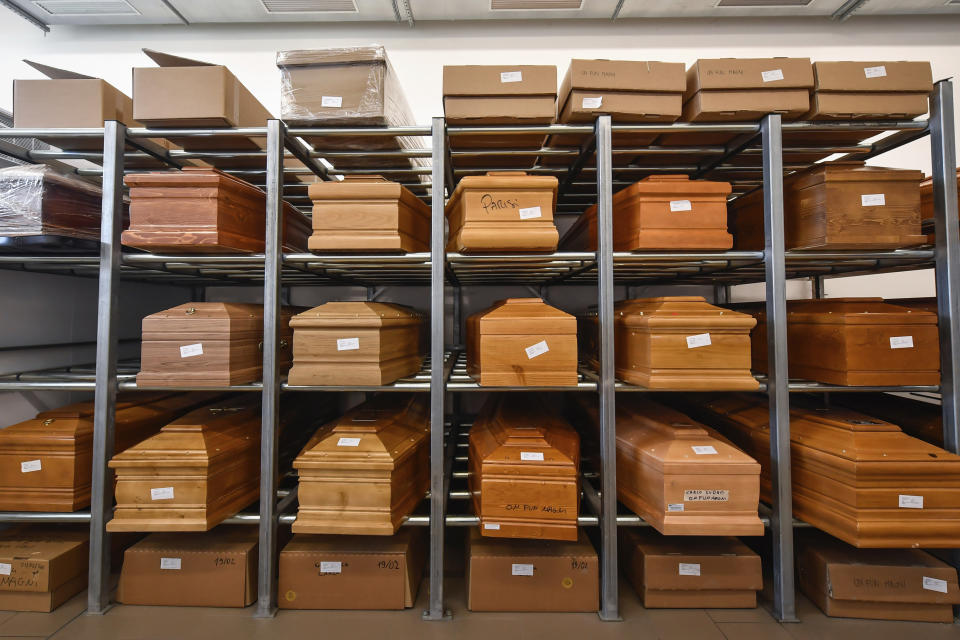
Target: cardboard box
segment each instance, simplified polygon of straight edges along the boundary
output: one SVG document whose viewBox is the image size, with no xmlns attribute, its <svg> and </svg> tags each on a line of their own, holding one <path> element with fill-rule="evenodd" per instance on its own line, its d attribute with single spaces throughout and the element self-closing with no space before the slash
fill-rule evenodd
<svg viewBox="0 0 960 640">
<path fill-rule="evenodd" d="M 196 533 L 153 533 L 125 551 L 116 600 L 125 604 L 184 606 L 245 607 L 255 600 L 257 591 L 258 533 L 256 527 L 236 527 L 222 525 L 208 532 Z"/>
<path fill-rule="evenodd" d="M 147 49 L 142 50 L 160 66 L 133 68 L 133 117 L 148 126 L 204 126 L 263 127 L 273 116 L 225 66 L 188 59 Z"/>
<path fill-rule="evenodd" d="M 780 113 L 786 119 L 797 119 L 809 111 L 810 103 L 810 94 L 806 89 L 769 91 L 759 90 L 722 91 L 702 91 L 695 94 L 684 106 L 682 119 L 689 122 L 704 121 L 712 122 L 725 121 L 749 121 L 756 120 L 770 113 Z"/>
<path fill-rule="evenodd" d="M 49 612 L 85 588 L 88 576 L 89 532 L 87 527 L 53 526 L 19 526 L 0 532 L 0 610 Z"/>
<path fill-rule="evenodd" d="M 555 121 L 556 113 L 557 73 L 556 67 L 551 65 L 525 65 L 503 66 L 464 65 L 460 66 L 443 66 L 443 91 L 445 115 L 448 121 L 455 124 L 549 124 Z"/>
<path fill-rule="evenodd" d="M 752 608 L 756 606 L 756 593 L 763 585 L 760 557 L 735 537 L 688 537 L 664 536 L 651 529 L 623 530 L 621 537 L 621 560 L 625 572 L 647 608 Z"/>
<path fill-rule="evenodd" d="M 393 536 L 350 536 L 297 534 L 279 555 L 278 594 L 279 607 L 285 609 L 405 609 L 413 606 L 422 578 L 427 555 L 426 532 L 414 527 L 405 527 Z"/>
<path fill-rule="evenodd" d="M 473 528 L 470 533 L 467 564 L 468 608 L 473 611 L 503 611 L 584 612 L 598 610 L 599 596 L 599 575 L 598 556 L 582 529 L 577 542 L 488 538 L 482 537 L 478 529 Z"/>
<path fill-rule="evenodd" d="M 88 575 L 84 572 L 50 591 L 44 592 L 28 592 L 0 591 L 0 610 L 7 611 L 19 611 L 48 613 L 54 610 L 71 598 L 81 592 L 87 587 Z"/>
<path fill-rule="evenodd" d="M 809 94 L 814 84 L 812 67 L 809 58 L 768 58 L 748 59 L 725 58 L 721 59 L 701 59 L 688 69 L 683 121 L 742 121 L 755 120 L 769 113 L 780 113 L 787 119 L 795 119 L 809 111 Z"/>
<path fill-rule="evenodd" d="M 929 93 L 933 90 L 932 73 L 930 62 L 818 62 L 814 63 L 815 90 L 808 119 L 910 119 L 927 113 Z"/>
<path fill-rule="evenodd" d="M 828 616 L 892 620 L 939 622 L 953 622 L 953 604 L 960 604 L 957 570 L 925 552 L 915 549 L 859 549 L 824 534 L 811 532 L 798 540 L 797 573 L 801 591 L 817 604 Z"/>
<path fill-rule="evenodd" d="M 560 114 L 559 121 L 563 123 L 592 122 L 597 114 L 610 114 L 615 122 L 673 122 L 681 115 L 683 102 L 682 98 L 686 85 L 683 63 L 573 59 L 562 82 L 558 102 Z"/>
<path fill-rule="evenodd" d="M 14 128 L 100 128 L 106 120 L 117 120 L 129 126 L 138 126 L 132 115 L 132 100 L 114 86 L 101 79 L 25 60 L 27 64 L 46 75 L 49 79 L 14 80 Z"/>
</svg>

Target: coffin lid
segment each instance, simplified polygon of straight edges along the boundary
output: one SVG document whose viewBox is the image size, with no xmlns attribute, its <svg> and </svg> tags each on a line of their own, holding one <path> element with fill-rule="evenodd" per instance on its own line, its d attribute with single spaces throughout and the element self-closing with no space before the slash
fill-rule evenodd
<svg viewBox="0 0 960 640">
<path fill-rule="evenodd" d="M 480 333 L 486 335 L 515 335 L 527 332 L 516 325 L 518 321 L 537 321 L 536 333 L 547 335 L 559 334 L 567 335 L 576 333 L 576 317 L 544 303 L 543 298 L 509 298 L 495 302 L 493 306 L 478 314 L 480 321 Z"/>
<path fill-rule="evenodd" d="M 227 186 L 252 193 L 265 198 L 265 192 L 252 184 L 213 167 L 191 167 L 187 166 L 175 171 L 156 171 L 133 174 L 129 174 L 124 177 L 125 184 L 132 187 L 216 187 Z"/>
<path fill-rule="evenodd" d="M 933 313 L 899 306 L 885 302 L 882 298 L 832 298 L 828 299 L 791 301 L 788 305 L 788 322 L 798 322 L 816 324 L 894 324 L 931 325 L 937 323 L 937 315 Z"/>
<path fill-rule="evenodd" d="M 756 319 L 749 315 L 715 306 L 706 302 L 705 298 L 698 296 L 673 296 L 626 300 L 617 303 L 614 307 L 615 318 L 630 327 L 661 327 L 686 326 L 696 329 L 722 328 L 737 329 L 749 329 L 756 325 Z"/>
<path fill-rule="evenodd" d="M 303 312 L 293 317 L 289 322 L 292 327 L 370 327 L 419 325 L 424 317 L 411 308 L 399 304 L 361 301 L 335 301 L 326 303 Z"/>
<path fill-rule="evenodd" d="M 710 197 L 719 198 L 727 196 L 733 191 L 730 183 L 704 180 L 691 180 L 686 174 L 664 174 L 648 176 L 614 194 L 614 202 L 640 195 L 647 195 L 663 197 L 675 196 L 679 199 L 696 199 L 700 197 Z M 595 204 L 590 208 L 595 210 Z"/>
<path fill-rule="evenodd" d="M 558 187 L 558 179 L 553 176 L 530 175 L 522 171 L 501 171 L 497 172 L 489 172 L 485 175 L 464 176 L 457 185 L 450 201 L 455 200 L 465 189 L 502 190 L 549 190 L 556 194 Z"/>
<path fill-rule="evenodd" d="M 147 316 L 143 321 L 143 333 L 145 339 L 196 340 L 222 340 L 257 337 L 263 336 L 263 306 L 258 304 L 225 303 L 215 302 L 190 302 Z M 300 309 L 282 306 L 278 323 L 281 331 L 287 330 L 290 316 Z"/>
<path fill-rule="evenodd" d="M 308 196 L 315 202 L 326 202 L 332 200 L 365 200 L 371 198 L 388 199 L 398 199 L 407 204 L 426 211 L 428 206 L 400 183 L 390 180 L 378 175 L 355 175 L 344 177 L 343 181 L 319 181 L 312 183 L 308 186 Z"/>
<path fill-rule="evenodd" d="M 571 425 L 544 402 L 541 396 L 527 393 L 513 393 L 491 397 L 484 405 L 474 426 L 478 433 L 485 428 L 498 445 L 483 462 L 530 465 L 529 461 L 521 462 L 520 455 L 523 451 L 544 452 L 544 461 L 540 464 L 577 464 L 579 457 L 579 437 Z"/>
<path fill-rule="evenodd" d="M 876 182 L 880 183 L 897 182 L 913 182 L 919 184 L 923 177 L 923 172 L 918 170 L 899 169 L 865 165 L 861 162 L 849 161 L 843 162 L 822 163 L 788 178 L 793 188 L 805 188 L 828 182 Z M 877 185 L 878 190 L 883 185 Z"/>
</svg>

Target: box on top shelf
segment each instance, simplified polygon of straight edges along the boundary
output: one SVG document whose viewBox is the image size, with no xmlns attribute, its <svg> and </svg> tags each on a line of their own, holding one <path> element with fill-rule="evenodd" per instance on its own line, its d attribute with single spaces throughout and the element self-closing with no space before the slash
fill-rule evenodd
<svg viewBox="0 0 960 640">
<path fill-rule="evenodd" d="M 592 60 L 572 59 L 561 85 L 558 105 L 560 123 L 592 123 L 597 114 L 610 114 L 614 122 L 672 122 L 680 118 L 686 85 L 683 64 L 648 61 Z"/>
<path fill-rule="evenodd" d="M 810 113 L 806 114 L 805 119 L 819 120 L 874 119 L 909 119 L 926 114 L 928 110 L 928 97 L 933 88 L 932 70 L 929 62 L 866 62 L 830 61 L 813 63 L 815 82 Z"/>
</svg>

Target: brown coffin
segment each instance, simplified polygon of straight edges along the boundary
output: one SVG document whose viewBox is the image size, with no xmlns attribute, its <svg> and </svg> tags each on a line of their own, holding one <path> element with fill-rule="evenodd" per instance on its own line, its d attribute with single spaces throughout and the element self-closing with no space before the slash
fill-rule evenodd
<svg viewBox="0 0 960 640">
<path fill-rule="evenodd" d="M 757 322 L 751 316 L 708 304 L 702 296 L 674 296 L 620 301 L 614 305 L 615 357 L 615 375 L 623 381 L 654 389 L 719 390 L 756 390 L 759 384 L 750 372 L 751 356 L 750 330 Z M 580 333 L 582 337 L 581 359 L 599 372 L 599 364 L 595 339 L 598 330 L 595 312 L 584 319 Z"/>
<path fill-rule="evenodd" d="M 714 430 L 691 419 L 686 415 L 656 402 L 633 396 L 618 396 L 616 412 L 617 450 L 616 454 L 618 499 L 664 535 L 763 535 L 763 525 L 758 516 L 760 464 Z M 572 408 L 585 430 L 596 430 L 599 423 L 598 399 L 588 394 L 576 394 Z"/>
<path fill-rule="evenodd" d="M 650 251 L 679 249 L 722 250 L 731 249 L 733 242 L 732 236 L 727 232 L 727 210 L 726 197 L 732 192 L 730 183 L 690 180 L 686 175 L 662 175 L 647 177 L 613 195 L 613 247 L 615 251 Z M 597 205 L 592 205 L 577 220 L 565 236 L 562 244 L 564 249 L 578 251 L 595 251 L 597 247 Z"/>
<path fill-rule="evenodd" d="M 469 441 L 469 485 L 475 512 L 480 516 L 482 536 L 512 538 L 533 538 L 576 541 L 578 536 L 579 470 L 579 437 L 570 424 L 537 395 L 509 393 L 489 397 L 470 430 Z"/>
<path fill-rule="evenodd" d="M 122 235 L 122 244 L 153 252 L 186 253 L 222 253 L 245 252 L 260 253 L 264 251 L 266 193 L 249 183 L 212 168 L 186 167 L 179 171 L 126 175 L 125 182 L 130 188 L 131 208 L 131 226 Z M 284 201 L 282 243 L 284 252 L 302 252 L 306 250 L 310 223 L 304 215 Z"/>
<path fill-rule="evenodd" d="M 790 377 L 848 386 L 939 385 L 939 340 L 936 314 L 886 303 L 880 298 L 835 298 L 831 299 L 790 301 L 787 306 L 788 365 Z M 758 310 L 754 314 L 759 322 L 751 335 L 752 343 L 753 370 L 767 373 L 766 322 L 765 310 Z"/>
<path fill-rule="evenodd" d="M 378 395 L 352 409 L 343 416 L 320 428 L 293 463 L 299 477 L 297 518 L 291 527 L 294 533 L 349 534 L 360 535 L 392 535 L 424 497 L 430 483 L 429 440 L 429 409 L 425 395 L 388 393 Z"/>
<path fill-rule="evenodd" d="M 812 409 L 796 407 L 791 410 L 790 432 L 793 509 L 796 517 L 854 546 L 866 548 L 953 548 L 960 542 L 960 457 L 905 434 L 896 425 L 845 409 Z M 691 399 L 697 406 L 690 408 L 702 419 L 723 429 L 728 436 L 761 464 L 761 499 L 770 502 L 771 492 L 769 425 L 769 410 L 765 399 L 744 394 Z"/>
<path fill-rule="evenodd" d="M 921 184 L 921 216 L 924 222 L 928 222 L 932 224 L 935 216 L 934 206 L 933 177 L 927 177 Z M 932 230 L 927 236 L 927 243 L 932 245 L 935 244 L 935 232 Z M 960 188 L 960 167 L 956 172 L 958 188 Z M 958 207 L 960 207 L 960 200 L 958 200 Z"/>
<path fill-rule="evenodd" d="M 262 373 L 263 305 L 231 303 L 197 303 L 184 304 L 145 317 L 142 324 L 141 370 L 137 375 L 138 387 L 168 387 L 189 386 L 216 387 L 244 384 L 260 380 Z M 291 308 L 282 308 L 278 322 L 280 339 L 277 359 L 280 370 L 284 371 L 290 366 L 292 333 L 288 323 L 295 310 Z"/>
<path fill-rule="evenodd" d="M 423 317 L 410 308 L 390 303 L 364 302 L 329 302 L 292 317 L 289 324 L 293 329 L 293 365 L 287 378 L 290 385 L 318 386 L 327 385 L 384 385 L 419 371 L 422 361 L 419 339 Z"/>
<path fill-rule="evenodd" d="M 411 252 L 430 251 L 430 208 L 401 184 L 387 180 L 379 176 L 344 176 L 344 181 L 321 181 L 309 185 L 308 194 L 313 203 L 313 234 L 307 243 L 312 252 Z"/>
<path fill-rule="evenodd" d="M 85 401 L 38 413 L 35 418 L 0 429 L 0 511 L 39 511 L 72 512 L 90 504 L 94 402 Z M 116 403 L 114 452 L 120 452 L 150 436 L 164 425 L 195 407 L 216 399 L 216 394 L 198 394 L 142 393 L 124 394 Z"/>
<path fill-rule="evenodd" d="M 510 298 L 496 303 L 493 307 L 468 317 L 466 322 L 467 344 L 467 373 L 483 386 L 574 386 L 578 383 L 576 321 L 573 316 L 546 304 L 539 298 Z"/>
<path fill-rule="evenodd" d="M 557 250 L 559 235 L 553 220 L 559 180 L 552 176 L 530 176 L 522 172 L 491 172 L 484 176 L 467 176 L 461 179 L 446 205 L 445 212 L 449 225 L 449 236 L 447 251 L 466 253 L 499 252 L 548 252 Z"/>
<path fill-rule="evenodd" d="M 922 245 L 927 240 L 921 233 L 920 184 L 923 176 L 921 171 L 882 168 L 855 163 L 826 163 L 791 176 L 784 180 L 784 235 L 786 248 L 798 250 L 880 250 Z M 734 236 L 734 248 L 746 250 L 760 250 L 764 249 L 763 196 L 761 188 L 733 201 L 730 205 L 730 229 Z"/>
<path fill-rule="evenodd" d="M 918 400 L 886 393 L 844 393 L 831 396 L 831 402 L 853 410 L 891 422 L 899 426 L 907 434 L 940 447 L 943 446 L 942 406 Z"/>
</svg>

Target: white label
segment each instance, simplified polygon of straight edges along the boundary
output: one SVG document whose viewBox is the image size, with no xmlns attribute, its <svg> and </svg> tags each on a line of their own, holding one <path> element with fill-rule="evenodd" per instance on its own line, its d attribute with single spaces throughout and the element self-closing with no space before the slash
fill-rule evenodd
<svg viewBox="0 0 960 640">
<path fill-rule="evenodd" d="M 484 529 L 487 530 L 495 530 L 499 531 L 500 529 L 500 524 L 498 523 L 485 523 L 484 525 Z"/>
<path fill-rule="evenodd" d="M 923 509 L 923 496 L 903 495 L 902 493 L 899 497 L 899 508 Z"/>
<path fill-rule="evenodd" d="M 718 453 L 714 446 L 708 445 L 704 445 L 702 446 L 693 446 L 691 447 L 695 454 L 700 455 L 713 455 Z"/>
<path fill-rule="evenodd" d="M 591 109 L 600 108 L 602 103 L 602 96 L 600 97 L 584 97 L 582 101 L 582 109 Z"/>
<path fill-rule="evenodd" d="M 922 579 L 922 589 L 939 592 L 944 594 L 948 593 L 948 586 L 947 581 L 939 579 L 923 576 Z"/>
<path fill-rule="evenodd" d="M 34 460 L 21 462 L 21 472 L 24 473 L 32 472 L 41 470 L 41 459 Z"/>
<path fill-rule="evenodd" d="M 337 339 L 337 351 L 358 350 L 359 348 L 359 338 L 356 337 L 352 338 L 347 338 Z"/>
<path fill-rule="evenodd" d="M 161 557 L 160 562 L 160 570 L 181 570 L 181 565 L 182 563 L 181 558 L 171 558 Z"/>
<path fill-rule="evenodd" d="M 340 574 L 342 571 L 342 561 L 320 561 L 320 572 L 328 574 Z"/>
<path fill-rule="evenodd" d="M 511 71 L 509 72 L 501 72 L 500 77 L 501 83 L 522 82 L 522 71 Z"/>
<path fill-rule="evenodd" d="M 878 194 L 865 194 L 861 195 L 861 203 L 863 207 L 870 206 L 885 206 L 885 194 L 880 193 Z"/>
<path fill-rule="evenodd" d="M 914 345 L 912 336 L 894 336 L 890 338 L 890 349 L 914 348 Z"/>
<path fill-rule="evenodd" d="M 159 500 L 174 499 L 174 487 L 163 487 L 161 488 L 153 488 L 150 490 L 151 500 Z"/>
<path fill-rule="evenodd" d="M 697 502 L 725 502 L 729 500 L 729 490 L 684 490 L 684 501 Z"/>
<path fill-rule="evenodd" d="M 520 219 L 531 219 L 543 217 L 542 216 L 541 208 L 538 206 L 534 206 L 536 207 L 522 208 L 518 211 Z"/>
<path fill-rule="evenodd" d="M 696 563 L 678 563 L 678 571 L 679 575 L 684 576 L 701 576 L 700 564 Z"/>
<path fill-rule="evenodd" d="M 884 77 L 887 75 L 885 66 L 881 66 L 867 67 L 864 68 L 865 78 L 871 78 Z"/>
<path fill-rule="evenodd" d="M 342 96 L 321 96 L 321 107 L 342 108 Z"/>
<path fill-rule="evenodd" d="M 514 563 L 512 566 L 512 576 L 534 576 L 534 564 L 521 564 Z"/>
<path fill-rule="evenodd" d="M 197 344 L 186 345 L 180 347 L 180 352 L 181 358 L 184 358 L 196 356 L 203 355 L 202 343 L 195 343 Z"/>
<path fill-rule="evenodd" d="M 532 359 L 549 351 L 549 348 L 546 341 L 541 341 L 525 349 L 526 354 L 528 359 Z"/>
<path fill-rule="evenodd" d="M 358 447 L 360 442 L 361 438 L 357 437 L 339 437 L 337 444 L 338 447 Z"/>
<path fill-rule="evenodd" d="M 765 71 L 761 72 L 763 82 L 769 82 L 773 81 L 784 80 L 784 75 L 781 69 L 772 69 L 774 70 Z"/>
<path fill-rule="evenodd" d="M 667 512 L 684 512 L 684 504 L 667 504 Z"/>
<path fill-rule="evenodd" d="M 687 200 L 675 200 L 669 203 L 671 213 L 672 212 L 692 211 L 692 205 L 691 201 Z"/>
<path fill-rule="evenodd" d="M 0 563 L 0 575 L 11 575 L 12 567 L 11 563 Z"/>
<path fill-rule="evenodd" d="M 544 461 L 544 456 L 543 452 L 531 452 L 521 451 L 520 456 L 521 461 Z"/>
<path fill-rule="evenodd" d="M 687 347 L 691 349 L 711 345 L 710 333 L 705 334 L 700 334 L 686 337 Z"/>
</svg>

